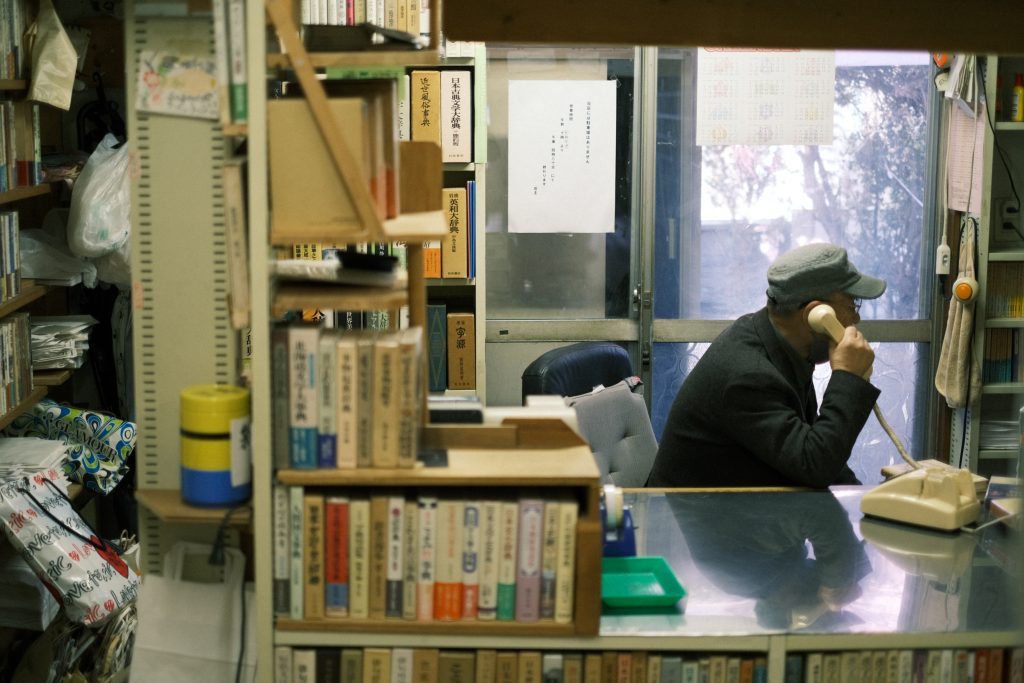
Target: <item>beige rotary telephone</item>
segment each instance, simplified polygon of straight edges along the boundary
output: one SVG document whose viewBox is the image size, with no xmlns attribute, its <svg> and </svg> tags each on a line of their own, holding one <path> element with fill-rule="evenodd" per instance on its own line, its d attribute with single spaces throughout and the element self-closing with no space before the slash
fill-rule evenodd
<svg viewBox="0 0 1024 683">
<path fill-rule="evenodd" d="M 876 403 L 873 408 L 873 412 L 884 430 L 894 444 L 902 459 L 912 467 L 911 471 L 880 484 L 861 498 L 860 511 L 867 515 L 923 526 L 951 531 L 975 521 L 981 513 L 974 482 L 969 471 L 957 469 L 947 465 L 925 466 L 911 458 Z M 837 344 L 843 339 L 845 329 L 836 316 L 834 309 L 826 304 L 820 304 L 809 311 L 808 322 L 814 331 L 829 337 Z M 863 378 L 868 379 L 871 373 L 870 368 Z"/>
</svg>

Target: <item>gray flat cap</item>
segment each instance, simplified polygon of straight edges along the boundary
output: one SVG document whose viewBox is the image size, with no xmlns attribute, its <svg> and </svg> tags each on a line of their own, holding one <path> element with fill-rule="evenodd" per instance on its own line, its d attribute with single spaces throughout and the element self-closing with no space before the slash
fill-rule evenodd
<svg viewBox="0 0 1024 683">
<path fill-rule="evenodd" d="M 828 243 L 815 243 L 796 248 L 779 256 L 770 266 L 767 274 L 769 286 L 766 292 L 769 298 L 779 304 L 802 303 L 825 297 L 834 292 L 844 292 L 856 299 L 876 299 L 884 293 L 887 284 L 884 280 L 860 273 L 848 258 L 846 249 Z"/>
</svg>

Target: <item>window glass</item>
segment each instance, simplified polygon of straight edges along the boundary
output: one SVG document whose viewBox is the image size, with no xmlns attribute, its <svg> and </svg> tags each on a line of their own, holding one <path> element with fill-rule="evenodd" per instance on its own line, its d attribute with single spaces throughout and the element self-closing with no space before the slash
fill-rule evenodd
<svg viewBox="0 0 1024 683">
<path fill-rule="evenodd" d="M 914 445 L 923 443 L 927 419 L 926 413 L 930 371 L 927 344 L 903 343 L 880 343 L 872 345 L 876 353 L 871 382 L 880 389 L 879 408 L 912 457 L 922 458 L 924 454 Z M 654 369 L 652 381 L 652 424 L 659 442 L 664 430 L 669 410 L 678 388 L 708 347 L 708 343 L 657 343 L 654 350 Z M 848 463 L 862 483 L 873 484 L 881 482 L 880 467 L 902 461 L 897 450 L 875 417 L 871 416 L 858 438 Z M 831 368 L 826 363 L 816 366 L 813 380 L 820 405 L 822 395 L 831 375 Z"/>
<path fill-rule="evenodd" d="M 508 48 L 488 47 L 488 157 L 486 191 L 486 276 L 488 317 L 494 319 L 596 319 L 629 317 L 632 288 L 630 278 L 633 110 L 634 100 L 634 53 L 632 49 Z M 616 83 L 615 196 L 615 231 L 599 234 L 525 234 L 508 232 L 508 93 L 511 80 L 610 80 Z"/>
<path fill-rule="evenodd" d="M 730 319 L 763 306 L 766 268 L 779 253 L 808 242 L 829 241 L 845 246 L 859 269 L 888 280 L 888 292 L 878 301 L 866 302 L 861 316 L 867 319 L 910 319 L 922 317 L 922 240 L 926 234 L 924 205 L 929 158 L 928 151 L 931 100 L 934 90 L 927 54 L 837 52 L 833 144 L 816 146 L 695 146 L 692 92 L 696 92 L 694 51 L 661 51 L 659 60 L 657 201 L 654 306 L 657 318 Z"/>
</svg>

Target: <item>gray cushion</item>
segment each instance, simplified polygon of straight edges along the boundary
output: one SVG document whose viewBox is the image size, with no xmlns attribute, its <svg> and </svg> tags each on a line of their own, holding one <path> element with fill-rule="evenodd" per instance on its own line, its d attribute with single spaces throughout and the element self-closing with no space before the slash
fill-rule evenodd
<svg viewBox="0 0 1024 683">
<path fill-rule="evenodd" d="M 592 450 L 601 473 L 603 483 L 610 483 L 623 487 L 644 487 L 654 461 L 658 446 L 642 395 L 633 393 L 631 383 L 624 381 L 599 391 L 565 398 L 567 405 L 575 407 L 581 434 L 586 439 Z"/>
</svg>

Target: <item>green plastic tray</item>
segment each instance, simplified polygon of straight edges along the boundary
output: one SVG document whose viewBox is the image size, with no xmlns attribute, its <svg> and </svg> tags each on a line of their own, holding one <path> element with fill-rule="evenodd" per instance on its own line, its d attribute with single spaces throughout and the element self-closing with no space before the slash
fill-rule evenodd
<svg viewBox="0 0 1024 683">
<path fill-rule="evenodd" d="M 675 605 L 685 595 L 685 591 L 665 559 L 659 556 L 646 556 L 644 557 L 611 557 L 602 559 L 602 602 L 609 607 L 666 607 Z"/>
</svg>

